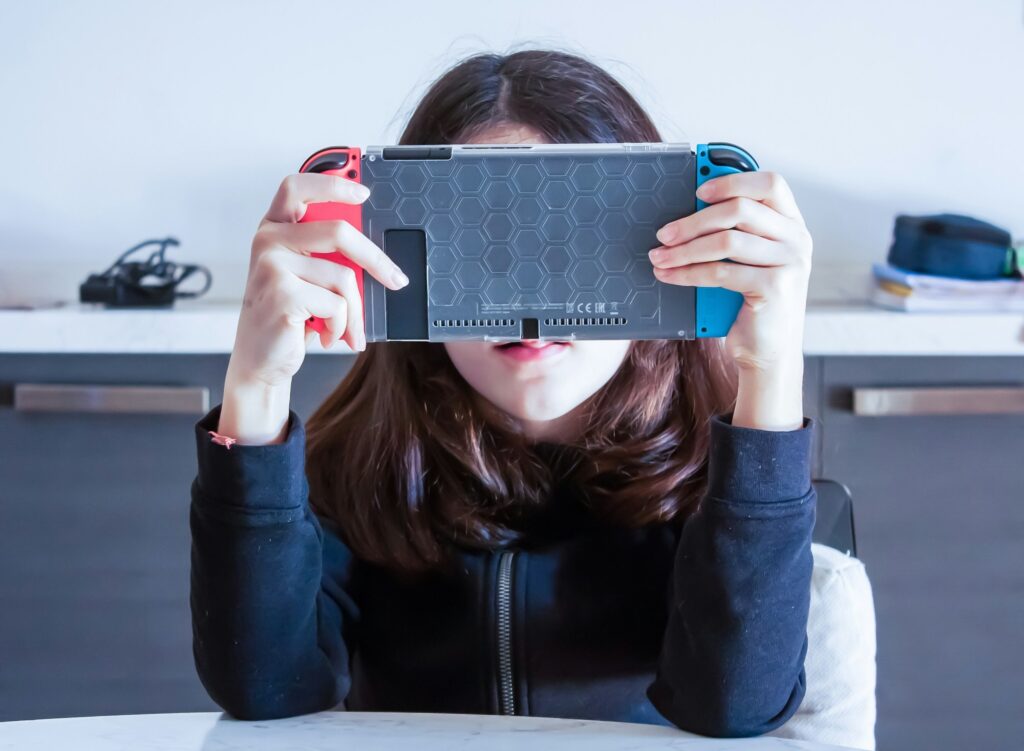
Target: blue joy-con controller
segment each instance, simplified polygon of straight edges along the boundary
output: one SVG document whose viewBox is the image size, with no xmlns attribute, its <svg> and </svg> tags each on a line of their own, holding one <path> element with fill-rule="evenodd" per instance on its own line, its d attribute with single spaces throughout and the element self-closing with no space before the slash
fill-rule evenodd
<svg viewBox="0 0 1024 751">
<path fill-rule="evenodd" d="M 696 287 L 696 337 L 725 337 L 737 316 L 744 299 L 742 293 L 719 287 Z M 696 145 L 696 187 L 713 178 L 728 174 L 758 170 L 758 163 L 747 151 L 733 144 L 719 142 Z M 709 205 L 697 197 L 696 205 L 697 211 Z"/>
</svg>

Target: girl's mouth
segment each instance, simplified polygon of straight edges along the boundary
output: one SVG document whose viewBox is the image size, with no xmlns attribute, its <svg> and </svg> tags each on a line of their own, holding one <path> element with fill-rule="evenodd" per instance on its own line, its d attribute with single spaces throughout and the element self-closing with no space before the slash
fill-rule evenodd
<svg viewBox="0 0 1024 751">
<path fill-rule="evenodd" d="M 571 342 L 557 341 L 549 341 L 527 340 L 520 342 L 509 342 L 497 345 L 494 348 L 502 355 L 518 361 L 528 361 L 546 359 L 564 352 L 571 346 Z"/>
</svg>

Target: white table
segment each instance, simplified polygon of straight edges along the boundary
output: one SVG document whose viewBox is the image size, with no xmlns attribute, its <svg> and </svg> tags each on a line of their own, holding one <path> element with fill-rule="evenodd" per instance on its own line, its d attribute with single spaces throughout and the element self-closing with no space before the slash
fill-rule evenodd
<svg viewBox="0 0 1024 751">
<path fill-rule="evenodd" d="M 693 735 L 671 728 L 648 725 L 545 718 L 478 715 L 326 712 L 272 721 L 239 722 L 219 713 L 193 713 L 112 716 L 9 722 L 0 723 L 0 750 L 91 751 L 184 751 L 339 750 L 414 749 L 418 751 L 446 751 L 453 749 L 500 751 L 506 749 L 604 751 L 647 751 L 655 749 L 678 749 L 697 751 L 778 751 L 782 749 L 803 749 L 807 751 L 836 751 L 839 747 L 768 737 L 745 739 L 713 739 Z"/>
<path fill-rule="evenodd" d="M 138 309 L 106 310 L 99 306 L 74 303 L 59 308 L 32 310 L 5 310 L 0 307 L 0 353 L 71 354 L 228 354 L 233 346 L 240 307 L 240 301 L 181 300 L 171 309 Z M 845 302 L 808 302 L 802 351 L 808 356 L 910 356 L 915 355 L 1024 356 L 1024 314 L 1019 312 L 919 313 L 885 310 L 861 301 Z M 310 354 L 332 356 L 352 353 L 343 342 L 325 353 L 315 338 L 308 348 Z"/>
</svg>

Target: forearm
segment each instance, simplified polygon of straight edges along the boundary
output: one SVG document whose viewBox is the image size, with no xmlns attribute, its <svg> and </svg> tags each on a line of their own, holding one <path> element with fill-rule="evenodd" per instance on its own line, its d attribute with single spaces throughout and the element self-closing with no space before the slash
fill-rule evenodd
<svg viewBox="0 0 1024 751">
<path fill-rule="evenodd" d="M 713 422 L 708 491 L 699 508 L 682 528 L 673 575 L 670 612 L 657 677 L 648 694 L 662 714 L 683 729 L 708 735 L 737 736 L 762 734 L 784 723 L 797 709 L 805 691 L 803 666 L 812 564 L 810 548 L 816 496 L 809 480 L 812 425 L 791 431 L 769 431 L 731 425 L 716 418 Z"/>
<path fill-rule="evenodd" d="M 348 686 L 348 659 L 343 637 L 343 608 L 350 617 L 355 609 L 324 593 L 324 534 L 317 519 L 308 508 L 301 425 L 294 425 L 282 445 L 223 447 L 212 442 L 204 432 L 216 418 L 217 407 L 196 425 L 200 469 L 192 486 L 191 523 L 192 541 L 191 598 L 196 668 L 211 697 L 233 716 L 248 719 L 266 719 L 328 709 L 343 698 Z"/>
<path fill-rule="evenodd" d="M 329 709 L 343 699 L 348 686 L 347 657 L 339 642 L 342 626 L 336 609 L 322 609 L 324 597 L 320 590 L 320 547 L 312 521 L 265 513 L 242 524 L 217 517 L 193 506 L 191 520 L 192 538 L 191 602 L 196 670 L 212 698 L 230 714 L 241 719 L 269 719 Z"/>
</svg>

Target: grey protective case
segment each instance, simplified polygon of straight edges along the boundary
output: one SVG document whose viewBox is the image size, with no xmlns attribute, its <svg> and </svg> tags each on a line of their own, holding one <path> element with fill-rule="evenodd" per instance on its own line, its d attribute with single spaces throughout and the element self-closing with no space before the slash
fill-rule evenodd
<svg viewBox="0 0 1024 751">
<path fill-rule="evenodd" d="M 660 244 L 654 233 L 663 225 L 695 211 L 696 159 L 691 145 L 684 143 L 560 144 L 369 146 L 361 156 L 361 182 L 372 191 L 362 206 L 363 232 L 401 266 L 412 281 L 403 290 L 391 291 L 364 273 L 367 341 L 552 338 L 559 339 L 695 339 L 696 288 L 664 283 L 656 278 L 647 252 Z"/>
</svg>

